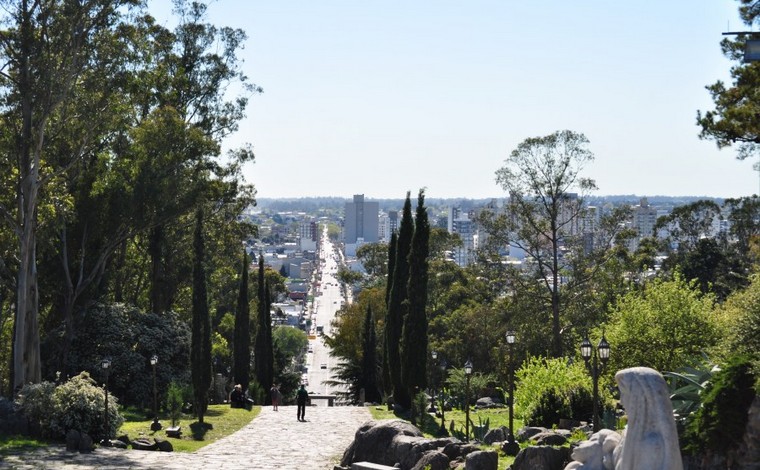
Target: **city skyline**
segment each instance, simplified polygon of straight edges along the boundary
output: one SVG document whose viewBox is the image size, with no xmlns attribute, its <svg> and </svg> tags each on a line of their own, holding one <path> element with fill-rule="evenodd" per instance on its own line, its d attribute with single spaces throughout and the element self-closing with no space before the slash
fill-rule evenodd
<svg viewBox="0 0 760 470">
<path fill-rule="evenodd" d="M 261 198 L 346 197 L 362 192 L 369 198 L 396 198 L 425 187 L 429 198 L 484 198 L 504 196 L 493 175 L 521 141 L 563 129 L 584 133 L 596 158 L 583 174 L 597 181 L 597 195 L 635 194 L 639 195 L 739 197 L 758 193 L 759 179 L 751 161 L 736 161 L 734 149 L 718 150 L 713 141 L 699 141 L 696 113 L 714 108 L 706 86 L 720 79 L 730 84 L 730 62 L 722 56 L 719 45 L 725 31 L 745 30 L 737 15 L 738 2 L 731 0 L 616 3 L 593 0 L 582 2 L 447 1 L 383 2 L 276 2 L 221 0 L 209 5 L 209 21 L 218 26 L 242 27 L 249 37 L 242 55 L 245 74 L 265 92 L 252 97 L 240 131 L 224 143 L 229 149 L 250 141 L 257 159 L 243 171 Z M 150 8 L 160 20 L 168 13 L 154 0 Z"/>
</svg>

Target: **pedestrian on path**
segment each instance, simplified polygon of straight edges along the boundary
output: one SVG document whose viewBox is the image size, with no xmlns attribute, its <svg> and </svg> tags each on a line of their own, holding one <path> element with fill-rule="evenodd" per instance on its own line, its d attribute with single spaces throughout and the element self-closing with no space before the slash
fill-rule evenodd
<svg viewBox="0 0 760 470">
<path fill-rule="evenodd" d="M 270 390 L 271 401 L 273 407 L 273 411 L 278 411 L 278 407 L 281 395 L 277 384 L 273 384 Z"/>
<path fill-rule="evenodd" d="M 305 410 L 308 398 L 308 393 L 305 388 L 305 384 L 301 384 L 300 388 L 297 392 L 297 416 L 298 420 L 304 422 L 305 420 Z"/>
</svg>

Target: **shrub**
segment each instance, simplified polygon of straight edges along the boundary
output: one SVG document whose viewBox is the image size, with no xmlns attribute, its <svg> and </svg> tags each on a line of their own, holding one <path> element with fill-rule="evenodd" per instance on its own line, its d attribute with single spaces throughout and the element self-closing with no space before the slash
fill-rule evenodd
<svg viewBox="0 0 760 470">
<path fill-rule="evenodd" d="M 124 419 L 119 412 L 117 399 L 109 393 L 108 414 L 108 429 L 105 429 L 105 393 L 85 371 L 61 385 L 57 386 L 49 382 L 28 385 L 22 388 L 17 401 L 26 417 L 38 426 L 41 436 L 57 439 L 63 439 L 69 430 L 76 430 L 94 437 L 104 438 L 114 436 Z"/>
<path fill-rule="evenodd" d="M 580 420 L 588 420 L 591 416 L 593 407 L 592 390 L 592 380 L 583 362 L 568 363 L 565 359 L 537 358 L 528 359 L 516 373 L 517 383 L 515 387 L 514 398 L 515 413 L 527 421 L 543 416 L 547 417 L 552 415 L 551 409 L 567 414 L 556 419 L 565 418 Z M 603 386 L 605 377 L 601 377 L 600 382 L 600 401 L 603 408 L 611 402 L 611 396 L 607 388 Z M 540 404 L 542 410 L 536 411 Z"/>
<path fill-rule="evenodd" d="M 548 389 L 543 392 L 525 420 L 527 425 L 551 428 L 559 423 L 560 418 L 570 418 L 571 412 L 567 398 L 558 391 L 554 389 Z"/>
<path fill-rule="evenodd" d="M 53 437 L 50 433 L 50 424 L 53 414 L 54 409 L 53 402 L 53 395 L 55 388 L 55 384 L 51 382 L 42 382 L 35 384 L 28 384 L 23 386 L 18 395 L 16 402 L 20 409 L 31 425 L 32 433 L 41 437 Z"/>
<path fill-rule="evenodd" d="M 183 386 L 176 382 L 171 382 L 167 390 L 166 407 L 173 426 L 175 426 L 181 417 L 182 410 L 187 392 Z"/>
<path fill-rule="evenodd" d="M 752 362 L 747 356 L 735 356 L 730 358 L 725 368 L 715 374 L 712 381 L 706 387 L 703 398 L 702 406 L 696 413 L 693 420 L 689 423 L 686 434 L 687 450 L 693 452 L 699 452 L 704 450 L 724 455 L 734 449 L 742 440 L 748 418 L 748 410 L 755 396 L 754 384 L 755 378 L 752 372 Z"/>
</svg>

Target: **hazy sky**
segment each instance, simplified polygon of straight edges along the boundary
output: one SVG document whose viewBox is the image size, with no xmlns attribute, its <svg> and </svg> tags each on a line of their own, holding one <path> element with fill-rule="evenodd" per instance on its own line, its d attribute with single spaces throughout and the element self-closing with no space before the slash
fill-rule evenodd
<svg viewBox="0 0 760 470">
<path fill-rule="evenodd" d="M 521 0 L 218 0 L 209 7 L 209 20 L 215 24 L 245 29 L 249 38 L 242 56 L 247 76 L 265 92 L 252 98 L 240 132 L 226 144 L 232 147 L 248 141 L 254 146 L 257 161 L 246 169 L 246 178 L 257 187 L 258 197 L 341 196 L 363 193 L 369 198 L 400 198 L 425 186 L 429 197 L 503 197 L 493 174 L 522 140 L 564 129 L 585 133 L 596 158 L 584 173 L 596 180 L 600 194 L 743 196 L 758 192 L 760 183 L 751 161 L 736 161 L 734 149 L 718 150 L 714 142 L 699 140 L 695 112 L 713 108 L 706 86 L 720 79 L 728 81 L 731 63 L 722 56 L 719 45 L 725 31 L 745 30 L 738 18 L 736 0 L 543 1 Z M 151 2 L 158 18 L 168 0 Z"/>
</svg>

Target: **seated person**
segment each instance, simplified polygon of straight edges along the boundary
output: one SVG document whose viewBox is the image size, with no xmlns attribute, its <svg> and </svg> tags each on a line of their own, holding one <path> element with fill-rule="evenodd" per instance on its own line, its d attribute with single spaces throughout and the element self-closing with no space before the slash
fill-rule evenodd
<svg viewBox="0 0 760 470">
<path fill-rule="evenodd" d="M 236 384 L 233 389 L 230 395 L 229 401 L 232 408 L 245 408 L 247 404 L 247 401 L 240 384 Z"/>
</svg>

